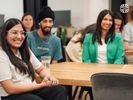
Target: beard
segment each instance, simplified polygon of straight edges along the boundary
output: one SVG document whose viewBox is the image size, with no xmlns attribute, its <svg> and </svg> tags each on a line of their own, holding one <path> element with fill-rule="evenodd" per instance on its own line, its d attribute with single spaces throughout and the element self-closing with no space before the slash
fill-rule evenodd
<svg viewBox="0 0 133 100">
<path fill-rule="evenodd" d="M 42 27 L 41 25 L 41 30 L 43 33 L 43 34 L 47 36 L 51 34 L 51 27 Z M 48 28 L 50 29 L 47 29 Z"/>
</svg>

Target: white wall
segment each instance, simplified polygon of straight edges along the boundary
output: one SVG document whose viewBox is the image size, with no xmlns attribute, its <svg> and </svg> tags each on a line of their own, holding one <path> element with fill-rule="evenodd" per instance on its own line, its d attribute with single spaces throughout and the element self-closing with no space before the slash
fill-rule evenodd
<svg viewBox="0 0 133 100">
<path fill-rule="evenodd" d="M 9 18 L 17 18 L 21 19 L 21 18 L 23 14 L 23 0 L 0 0 L 0 14 L 4 14 L 5 16 L 5 20 L 7 20 Z"/>
<path fill-rule="evenodd" d="M 88 25 L 96 22 L 98 14 L 104 9 L 109 9 L 109 0 L 101 0 L 103 1 L 99 0 L 85 0 L 84 15 L 85 19 L 84 20 L 84 25 Z"/>
<path fill-rule="evenodd" d="M 71 22 L 74 27 L 83 27 L 88 25 L 92 23 L 95 23 L 96 21 L 97 16 L 102 9 L 109 9 L 109 0 L 101 0 L 103 1 L 97 0 L 48 0 L 48 5 L 54 10 L 71 10 Z"/>
<path fill-rule="evenodd" d="M 71 10 L 71 21 L 73 26 L 76 27 L 83 27 L 88 25 L 92 23 L 95 23 L 98 13 L 103 9 L 109 9 L 109 0 L 102 0 L 102 2 L 99 0 L 48 0 L 48 5 L 54 10 Z M 23 0 L 0 0 L 0 14 L 5 14 L 5 20 L 9 18 L 13 17 L 21 19 L 21 18 L 23 14 Z"/>
<path fill-rule="evenodd" d="M 133 6 L 133 0 L 126 0 L 126 4 L 131 5 Z"/>
</svg>

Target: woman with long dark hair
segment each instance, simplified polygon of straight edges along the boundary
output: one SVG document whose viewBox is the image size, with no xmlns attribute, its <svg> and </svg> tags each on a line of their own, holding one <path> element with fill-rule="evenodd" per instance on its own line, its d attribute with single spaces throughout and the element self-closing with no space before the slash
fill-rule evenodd
<svg viewBox="0 0 133 100">
<path fill-rule="evenodd" d="M 113 14 L 115 26 L 115 32 L 122 33 L 123 28 L 124 24 L 124 20 L 121 14 L 122 13 L 116 12 L 113 13 Z"/>
<path fill-rule="evenodd" d="M 23 15 L 21 20 L 26 30 L 26 32 L 29 32 L 35 30 L 35 22 L 33 17 L 31 13 L 27 12 L 25 13 L 23 14 L 25 15 Z"/>
<path fill-rule="evenodd" d="M 0 35 L 1 42 L 0 53 L 0 69 L 1 67 L 0 74 L 0 98 L 3 100 L 66 100 L 65 90 L 64 87 L 60 86 L 57 86 L 59 82 L 58 81 L 58 80 L 52 77 L 51 78 L 50 72 L 47 68 L 40 63 L 40 62 L 29 49 L 27 43 L 27 38 L 26 33 L 22 24 L 20 20 L 19 19 L 11 18 L 4 23 L 1 34 Z M 35 72 L 39 74 L 43 79 L 41 83 L 37 84 L 35 81 Z"/>
<path fill-rule="evenodd" d="M 86 63 L 101 63 L 118 64 L 123 64 L 124 58 L 124 49 L 123 40 L 121 34 L 115 32 L 115 28 L 113 16 L 111 11 L 109 10 L 102 10 L 98 16 L 96 24 L 96 32 L 95 30 L 94 34 L 87 34 L 85 37 L 83 45 L 82 61 Z"/>
</svg>

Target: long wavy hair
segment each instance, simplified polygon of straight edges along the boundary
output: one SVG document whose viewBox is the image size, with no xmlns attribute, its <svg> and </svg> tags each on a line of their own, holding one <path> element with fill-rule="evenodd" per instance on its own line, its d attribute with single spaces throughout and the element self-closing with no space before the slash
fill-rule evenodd
<svg viewBox="0 0 133 100">
<path fill-rule="evenodd" d="M 24 27 L 19 19 L 11 18 L 12 19 L 8 19 L 4 24 L 2 28 L 2 31 L 0 35 L 2 49 L 5 51 L 9 58 L 11 62 L 15 67 L 17 69 L 21 72 L 19 73 L 26 74 L 28 73 L 28 75 L 32 80 L 32 82 L 35 78 L 35 75 L 33 67 L 30 61 L 30 53 L 27 42 L 27 37 L 25 37 L 25 39 L 20 48 L 19 47 L 19 51 L 21 55 L 22 59 L 21 59 L 16 56 L 15 55 L 11 49 L 10 46 L 7 41 L 7 37 L 8 31 L 16 25 L 21 24 L 24 30 L 25 30 Z M 26 36 L 26 33 L 25 34 Z"/>
<path fill-rule="evenodd" d="M 93 35 L 92 42 L 93 43 L 97 42 L 96 41 L 100 44 L 102 44 L 101 38 L 102 32 L 102 30 L 101 23 L 105 16 L 108 14 L 112 17 L 112 25 L 107 34 L 105 38 L 105 43 L 107 44 L 108 39 L 110 38 L 112 42 L 114 38 L 115 33 L 114 35 L 115 28 L 113 15 L 111 11 L 109 10 L 105 10 L 107 9 L 103 10 L 102 10 L 98 16 L 96 24 L 96 30 Z"/>
<path fill-rule="evenodd" d="M 124 24 L 124 20 L 120 12 L 114 12 L 113 15 L 114 19 L 118 19 L 121 20 L 122 24 L 121 22 L 120 31 L 122 32 Z"/>
</svg>

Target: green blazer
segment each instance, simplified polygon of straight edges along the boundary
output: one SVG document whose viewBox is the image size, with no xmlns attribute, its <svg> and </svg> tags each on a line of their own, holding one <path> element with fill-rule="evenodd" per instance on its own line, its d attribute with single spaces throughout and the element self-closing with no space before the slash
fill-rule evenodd
<svg viewBox="0 0 133 100">
<path fill-rule="evenodd" d="M 113 41 L 111 43 L 110 39 L 108 40 L 107 45 L 107 59 L 109 64 L 123 64 L 124 62 L 124 46 L 122 37 L 120 33 L 115 33 L 115 37 Z M 93 45 L 92 40 L 92 34 L 86 34 L 83 45 L 82 60 L 83 62 L 90 63 L 97 63 L 98 47 L 98 42 L 95 42 Z"/>
</svg>

